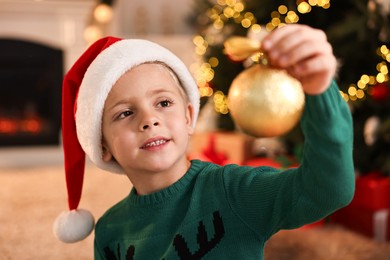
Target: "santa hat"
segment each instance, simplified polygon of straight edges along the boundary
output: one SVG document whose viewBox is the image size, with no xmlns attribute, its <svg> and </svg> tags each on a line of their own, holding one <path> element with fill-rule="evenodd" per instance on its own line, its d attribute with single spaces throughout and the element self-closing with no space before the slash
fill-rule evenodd
<svg viewBox="0 0 390 260">
<path fill-rule="evenodd" d="M 61 241 L 70 243 L 82 240 L 90 234 L 94 227 L 94 218 L 89 211 L 77 208 L 81 198 L 86 154 L 92 162 L 102 169 L 117 173 L 123 173 L 121 168 L 115 161 L 107 162 L 102 161 L 102 131 L 101 126 L 104 103 L 112 87 L 121 76 L 132 68 L 146 62 L 162 62 L 172 69 L 176 74 L 182 86 L 186 92 L 194 108 L 194 125 L 199 111 L 199 92 L 196 84 L 184 63 L 170 51 L 159 45 L 149 41 L 138 39 L 123 39 L 112 37 L 106 37 L 97 41 L 86 50 L 65 76 L 63 83 L 62 112 L 62 132 L 65 169 L 69 211 L 63 212 L 56 220 L 53 227 L 55 236 Z"/>
</svg>

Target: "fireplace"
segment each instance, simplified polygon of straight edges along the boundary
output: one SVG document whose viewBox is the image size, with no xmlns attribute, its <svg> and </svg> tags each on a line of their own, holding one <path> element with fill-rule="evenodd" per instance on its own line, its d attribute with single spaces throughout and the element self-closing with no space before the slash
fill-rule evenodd
<svg viewBox="0 0 390 260">
<path fill-rule="evenodd" d="M 59 144 L 59 135 L 61 123 L 61 86 L 63 75 L 63 55 L 62 50 L 34 42 L 14 39 L 0 39 L 0 146 L 21 145 L 44 145 Z"/>
<path fill-rule="evenodd" d="M 63 76 L 87 46 L 83 34 L 96 1 L 92 0 L 46 0 L 42 1 L 32 0 L 0 0 L 0 136 L 0 147 L 19 146 L 56 145 L 60 144 L 61 112 L 61 89 Z"/>
</svg>

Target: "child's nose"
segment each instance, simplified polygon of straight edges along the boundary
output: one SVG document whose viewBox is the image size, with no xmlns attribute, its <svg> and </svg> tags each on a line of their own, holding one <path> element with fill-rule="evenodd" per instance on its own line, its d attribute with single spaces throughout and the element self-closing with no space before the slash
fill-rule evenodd
<svg viewBox="0 0 390 260">
<path fill-rule="evenodd" d="M 141 131 L 146 130 L 152 127 L 157 126 L 159 125 L 159 121 L 155 114 L 150 112 L 151 111 L 146 112 L 146 110 L 143 114 L 141 123 L 140 124 L 140 129 Z"/>
<path fill-rule="evenodd" d="M 149 123 L 143 124 L 142 129 L 143 130 L 145 130 L 151 127 L 152 126 L 158 126 L 159 125 L 158 121 L 155 121 L 155 122 L 148 124 Z"/>
</svg>

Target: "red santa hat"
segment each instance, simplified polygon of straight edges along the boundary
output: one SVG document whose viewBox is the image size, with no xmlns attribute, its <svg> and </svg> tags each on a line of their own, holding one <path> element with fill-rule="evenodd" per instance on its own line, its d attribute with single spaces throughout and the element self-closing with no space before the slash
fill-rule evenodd
<svg viewBox="0 0 390 260">
<path fill-rule="evenodd" d="M 78 208 L 81 197 L 84 173 L 85 155 L 87 155 L 93 163 L 102 169 L 116 173 L 123 173 L 121 168 L 115 161 L 107 162 L 102 161 L 102 118 L 104 103 L 112 87 L 121 76 L 132 68 L 143 63 L 156 61 L 164 63 L 174 71 L 187 94 L 194 108 L 194 125 L 199 111 L 199 93 L 196 83 L 185 65 L 180 59 L 167 49 L 155 43 L 146 40 L 136 39 L 123 39 L 112 37 L 106 37 L 97 41 L 86 50 L 65 76 L 63 83 L 62 112 L 62 131 L 64 158 L 69 211 L 65 211 L 55 220 L 53 229 L 56 237 L 63 242 L 71 243 L 82 240 L 90 234 L 94 227 L 94 218 L 89 211 Z"/>
</svg>

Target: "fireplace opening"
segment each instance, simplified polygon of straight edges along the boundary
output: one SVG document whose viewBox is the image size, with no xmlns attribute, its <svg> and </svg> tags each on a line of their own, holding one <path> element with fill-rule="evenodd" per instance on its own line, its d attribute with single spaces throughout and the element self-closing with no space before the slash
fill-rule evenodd
<svg viewBox="0 0 390 260">
<path fill-rule="evenodd" d="M 43 145 L 55 145 L 60 143 L 61 113 L 61 90 L 63 75 L 63 51 L 49 46 L 34 42 L 14 39 L 0 39 L 0 146 L 20 146 Z"/>
</svg>

